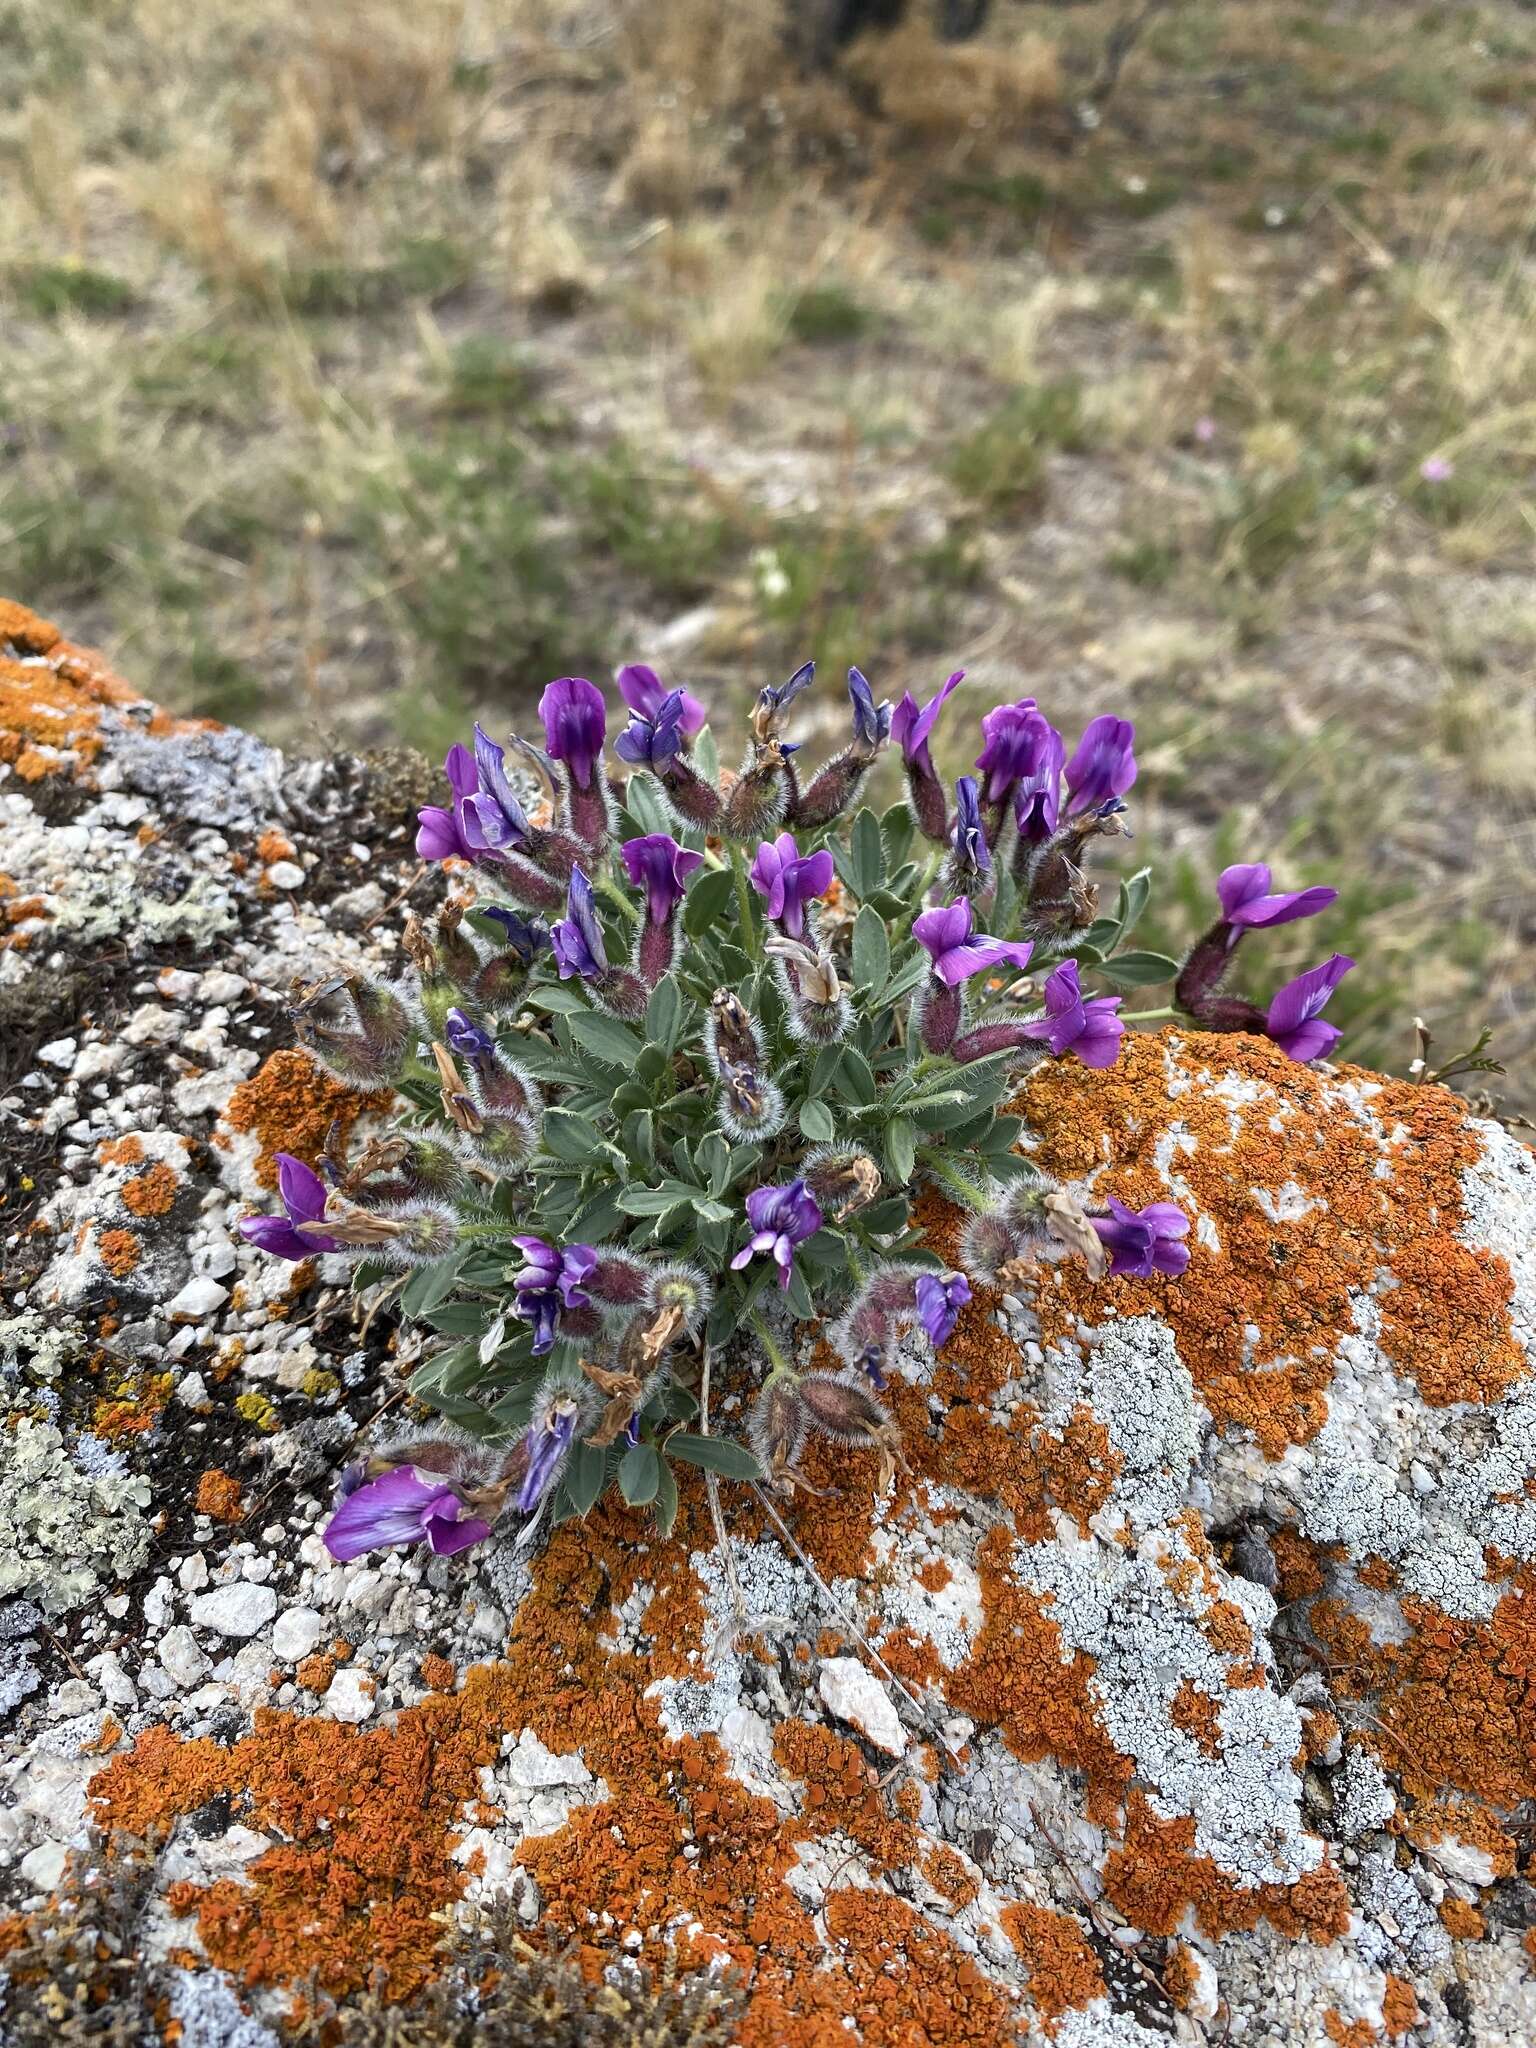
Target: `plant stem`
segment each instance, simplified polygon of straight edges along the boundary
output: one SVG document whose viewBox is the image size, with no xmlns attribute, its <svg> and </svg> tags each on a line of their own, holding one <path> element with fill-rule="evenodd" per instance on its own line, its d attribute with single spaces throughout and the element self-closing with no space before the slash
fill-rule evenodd
<svg viewBox="0 0 1536 2048">
<path fill-rule="evenodd" d="M 767 1384 L 780 1377 L 798 1380 L 798 1375 L 785 1357 L 778 1344 L 754 1309 L 748 1312 L 748 1319 L 770 1362 L 771 1370 Z"/>
<path fill-rule="evenodd" d="M 1140 1012 L 1126 1013 L 1120 1020 L 1125 1023 L 1133 1023 L 1177 1018 L 1184 1013 L 1172 1005 Z"/>
<path fill-rule="evenodd" d="M 742 942 L 744 949 L 756 956 L 760 953 L 758 936 L 751 912 L 751 903 L 745 859 L 739 848 L 732 844 L 729 849 L 730 860 L 735 883 L 739 921 L 742 929 Z"/>
</svg>

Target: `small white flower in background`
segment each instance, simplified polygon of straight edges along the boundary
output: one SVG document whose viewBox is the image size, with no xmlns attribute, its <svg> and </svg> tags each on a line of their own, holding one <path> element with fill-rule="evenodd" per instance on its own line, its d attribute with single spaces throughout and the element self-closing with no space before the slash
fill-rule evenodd
<svg viewBox="0 0 1536 2048">
<path fill-rule="evenodd" d="M 752 567 L 755 580 L 761 594 L 771 600 L 783 597 L 790 588 L 789 578 L 781 564 L 776 550 L 769 548 L 755 550 L 752 557 Z"/>
<path fill-rule="evenodd" d="M 1265 209 L 1263 216 L 1264 224 L 1271 228 L 1278 228 L 1284 225 L 1287 218 L 1286 208 L 1276 205 L 1271 205 Z"/>
</svg>

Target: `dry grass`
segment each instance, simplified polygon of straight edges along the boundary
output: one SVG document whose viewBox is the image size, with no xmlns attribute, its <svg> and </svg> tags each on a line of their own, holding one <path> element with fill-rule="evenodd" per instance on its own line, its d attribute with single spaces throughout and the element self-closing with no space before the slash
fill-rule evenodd
<svg viewBox="0 0 1536 2048">
<path fill-rule="evenodd" d="M 1278 843 L 1289 871 L 1357 876 L 1329 938 L 1365 961 L 1351 1031 L 1368 1056 L 1409 1050 L 1403 1015 L 1487 1004 L 1511 1049 L 1536 1049 L 1536 980 L 1522 923 L 1536 841 L 1536 736 L 1527 677 L 1536 638 L 1536 301 L 1528 267 L 1536 18 L 1493 4 L 1183 1 L 1148 27 L 1096 129 L 1079 124 L 1123 0 L 1061 8 L 999 0 L 983 43 L 942 47 L 921 24 L 856 46 L 828 77 L 799 71 L 769 0 L 251 0 L 86 9 L 12 0 L 0 137 L 1 553 L 22 594 L 97 639 L 161 694 L 289 736 L 443 742 L 473 712 L 523 716 L 545 675 L 642 651 L 730 696 L 810 651 L 900 689 L 965 663 L 975 701 L 1038 690 L 1068 724 L 1113 700 L 1144 729 L 1144 831 L 1180 850 L 1167 938 L 1188 928 L 1215 863 Z"/>
</svg>

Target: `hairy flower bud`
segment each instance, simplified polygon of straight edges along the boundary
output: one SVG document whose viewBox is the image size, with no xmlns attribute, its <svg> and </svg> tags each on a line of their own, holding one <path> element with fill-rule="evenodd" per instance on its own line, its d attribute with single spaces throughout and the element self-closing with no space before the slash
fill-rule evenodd
<svg viewBox="0 0 1536 2048">
<path fill-rule="evenodd" d="M 793 786 L 788 752 L 776 740 L 756 745 L 749 760 L 738 775 L 726 797 L 719 828 L 726 837 L 748 841 L 762 839 L 781 823 L 787 811 Z"/>
<path fill-rule="evenodd" d="M 874 1201 L 880 1193 L 881 1174 L 873 1159 L 867 1152 L 855 1147 L 828 1145 L 810 1152 L 802 1163 L 803 1176 L 825 1214 L 840 1224 Z"/>
<path fill-rule="evenodd" d="M 772 1484 L 785 1491 L 792 1488 L 794 1481 L 790 1478 L 807 1436 L 809 1417 L 794 1383 L 786 1378 L 776 1378 L 765 1386 L 749 1417 L 747 1428 L 749 1444 Z"/>
<path fill-rule="evenodd" d="M 358 975 L 334 975 L 308 986 L 296 984 L 288 1012 L 297 1042 L 341 1080 L 371 1089 L 397 1080 L 410 1052 L 410 1017 L 405 1005 L 394 991 Z"/>
</svg>

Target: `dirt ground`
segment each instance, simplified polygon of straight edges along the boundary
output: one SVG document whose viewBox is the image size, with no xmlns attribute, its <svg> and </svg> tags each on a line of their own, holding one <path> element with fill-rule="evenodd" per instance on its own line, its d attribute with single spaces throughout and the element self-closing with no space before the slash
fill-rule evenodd
<svg viewBox="0 0 1536 2048">
<path fill-rule="evenodd" d="M 165 700 L 319 749 L 403 739 L 437 751 L 471 719 L 525 723 L 547 677 L 639 657 L 726 705 L 813 653 L 826 731 L 842 722 L 840 669 L 856 659 L 886 695 L 969 672 L 946 728 L 952 768 L 987 703 L 1032 692 L 1064 728 L 1110 708 L 1138 723 L 1137 852 L 1160 872 L 1149 944 L 1189 937 L 1225 861 L 1269 857 L 1287 882 L 1332 880 L 1343 894 L 1327 921 L 1274 935 L 1253 993 L 1336 947 L 1362 962 L 1334 1005 L 1352 1055 L 1404 1071 L 1421 1013 L 1448 1054 L 1489 1024 L 1509 1074 L 1490 1083 L 1508 1111 L 1536 1107 L 1536 919 L 1527 878 L 1536 841 L 1532 121 L 1536 15 L 1515 5 L 998 2 L 982 42 L 938 45 L 925 22 L 858 41 L 816 79 L 789 61 L 776 6 L 652 0 L 245 0 L 188 10 L 167 0 L 3 0 L 9 83 L 0 123 L 0 581 Z"/>
</svg>

